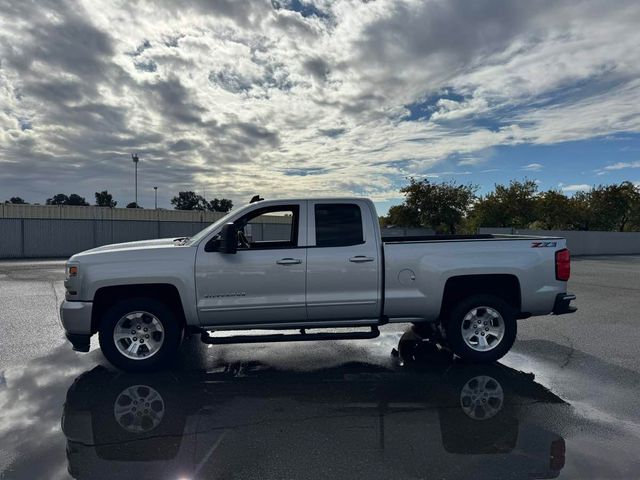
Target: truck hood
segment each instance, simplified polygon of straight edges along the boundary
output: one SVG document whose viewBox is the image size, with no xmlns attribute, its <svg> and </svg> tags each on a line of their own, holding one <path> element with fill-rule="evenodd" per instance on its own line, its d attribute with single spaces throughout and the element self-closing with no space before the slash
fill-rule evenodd
<svg viewBox="0 0 640 480">
<path fill-rule="evenodd" d="M 138 241 L 106 245 L 81 252 L 78 255 L 113 252 L 127 250 L 132 250 L 173 246 L 177 245 L 175 241 L 182 237 L 174 237 L 170 238 Z"/>
</svg>

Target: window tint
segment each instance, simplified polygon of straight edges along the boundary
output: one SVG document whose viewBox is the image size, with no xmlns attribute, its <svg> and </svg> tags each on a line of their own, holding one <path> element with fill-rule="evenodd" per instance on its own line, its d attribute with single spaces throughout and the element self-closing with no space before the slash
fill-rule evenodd
<svg viewBox="0 0 640 480">
<path fill-rule="evenodd" d="M 354 204 L 315 204 L 315 211 L 316 245 L 320 247 L 329 247 L 355 245 L 363 243 L 363 236 L 361 212 L 359 207 Z"/>
<path fill-rule="evenodd" d="M 298 206 L 294 205 L 292 206 L 268 207 L 254 211 L 239 219 L 235 222 L 241 232 L 239 246 L 240 249 L 263 249 L 293 247 L 297 245 L 297 228 Z"/>
<path fill-rule="evenodd" d="M 289 211 L 275 211 L 260 215 L 251 219 L 245 228 L 246 234 L 250 241 L 292 241 L 293 227 L 292 229 L 293 212 Z"/>
</svg>

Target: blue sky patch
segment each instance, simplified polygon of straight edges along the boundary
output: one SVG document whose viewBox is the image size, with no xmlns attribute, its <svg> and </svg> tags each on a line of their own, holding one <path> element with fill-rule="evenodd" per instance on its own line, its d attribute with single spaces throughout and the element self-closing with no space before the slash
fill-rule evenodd
<svg viewBox="0 0 640 480">
<path fill-rule="evenodd" d="M 418 101 L 404 106 L 410 113 L 402 118 L 403 121 L 412 121 L 429 120 L 435 111 L 437 111 L 437 103 L 441 100 L 450 100 L 458 102 L 462 102 L 466 98 L 462 95 L 447 89 L 440 93 L 428 96 L 424 99 Z"/>
</svg>

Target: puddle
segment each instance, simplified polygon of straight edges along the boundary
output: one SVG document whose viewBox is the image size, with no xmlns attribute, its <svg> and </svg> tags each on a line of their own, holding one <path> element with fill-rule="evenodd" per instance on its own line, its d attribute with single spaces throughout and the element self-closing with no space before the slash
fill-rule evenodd
<svg viewBox="0 0 640 480">
<path fill-rule="evenodd" d="M 511 365 L 472 366 L 452 361 L 448 354 L 406 332 L 385 332 L 374 342 L 325 342 L 305 344 L 224 346 L 211 348 L 189 343 L 176 369 L 147 375 L 120 373 L 108 367 L 98 350 L 85 355 L 73 354 L 66 345 L 24 366 L 6 368 L 0 388 L 0 478 L 152 479 L 245 478 L 454 478 L 493 479 L 575 477 L 625 477 L 627 470 L 639 464 L 632 454 L 637 439 L 617 423 L 591 417 L 545 386 L 554 381 L 548 373 L 541 384 L 532 373 L 525 353 L 509 357 Z M 626 441 L 626 449 L 615 448 Z"/>
</svg>

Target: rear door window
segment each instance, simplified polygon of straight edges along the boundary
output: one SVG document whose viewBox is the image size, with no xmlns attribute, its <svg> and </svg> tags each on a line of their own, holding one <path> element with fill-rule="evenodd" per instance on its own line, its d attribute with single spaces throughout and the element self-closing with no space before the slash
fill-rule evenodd
<svg viewBox="0 0 640 480">
<path fill-rule="evenodd" d="M 315 211 L 316 247 L 334 247 L 355 245 L 364 243 L 363 233 L 362 216 L 359 205 L 351 204 L 330 203 L 328 204 L 315 204 Z"/>
</svg>

